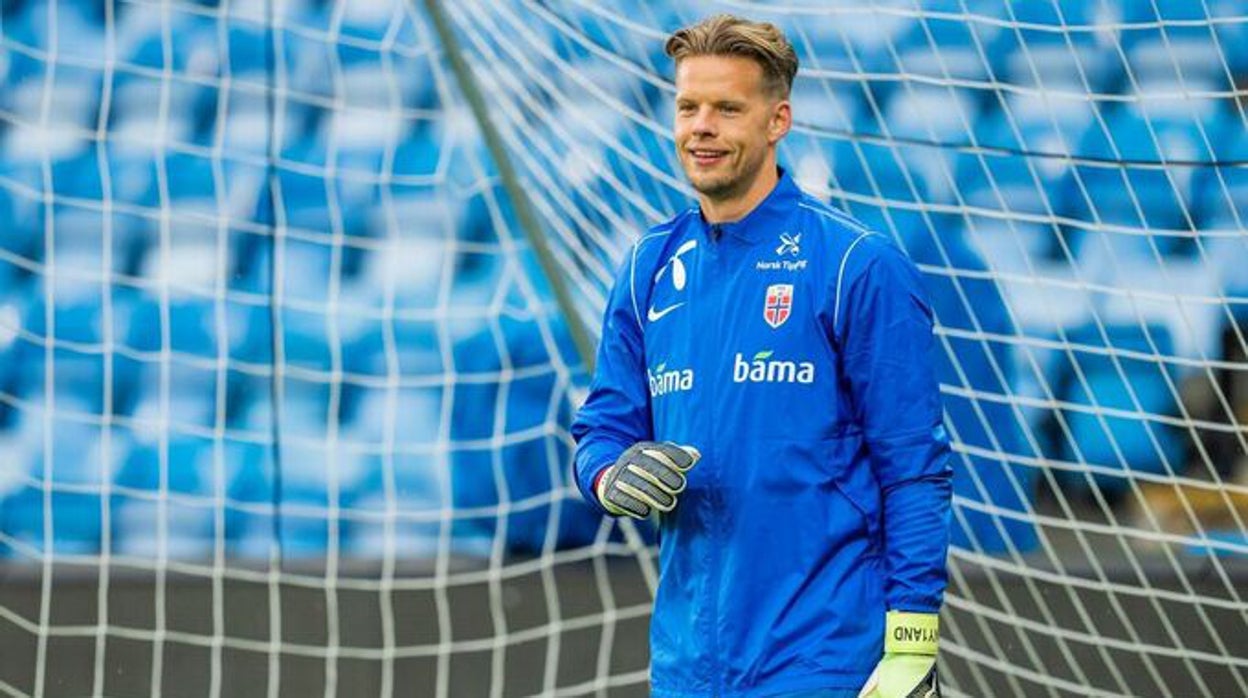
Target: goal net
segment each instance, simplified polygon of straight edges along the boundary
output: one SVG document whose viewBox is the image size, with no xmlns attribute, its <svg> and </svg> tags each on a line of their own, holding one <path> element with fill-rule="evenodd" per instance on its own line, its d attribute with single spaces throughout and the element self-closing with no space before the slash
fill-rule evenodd
<svg viewBox="0 0 1248 698">
<path fill-rule="evenodd" d="M 780 157 L 804 187 L 896 240 L 922 269 L 936 310 L 942 391 L 955 454 L 954 541 L 940 655 L 949 696 L 1248 695 L 1246 580 L 1248 576 L 1248 231 L 1248 120 L 1241 97 L 1248 64 L 1248 11 L 1236 0 L 891 0 L 782 3 L 420 0 L 105 0 L 23 0 L 0 9 L 0 391 L 0 693 L 11 695 L 643 695 L 654 554 L 649 530 L 597 519 L 570 485 L 570 419 L 587 378 L 570 330 L 597 324 L 615 268 L 636 236 L 691 201 L 671 144 L 672 71 L 661 45 L 669 31 L 718 10 L 776 22 L 791 36 L 803 65 L 792 94 L 796 124 Z M 560 308 L 531 240 L 543 238 L 574 305 Z"/>
</svg>

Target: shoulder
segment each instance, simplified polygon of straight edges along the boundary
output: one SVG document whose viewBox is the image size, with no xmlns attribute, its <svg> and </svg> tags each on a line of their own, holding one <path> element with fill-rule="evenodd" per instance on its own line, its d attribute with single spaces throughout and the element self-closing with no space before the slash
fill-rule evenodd
<svg viewBox="0 0 1248 698">
<path fill-rule="evenodd" d="M 651 227 L 633 243 L 628 253 L 630 257 L 629 264 L 633 274 L 654 273 L 666 258 L 665 251 L 672 247 L 673 243 L 684 239 L 689 234 L 691 221 L 698 215 L 698 209 L 694 207 L 682 211 L 670 219 Z"/>
<path fill-rule="evenodd" d="M 668 251 L 691 233 L 690 223 L 698 214 L 695 208 L 685 210 L 668 220 L 653 226 L 635 241 L 627 251 L 622 270 L 622 275 L 617 282 L 627 294 L 628 302 L 639 327 L 643 326 L 641 309 L 646 303 L 650 292 L 651 282 L 660 267 L 670 255 Z"/>
<path fill-rule="evenodd" d="M 864 233 L 870 232 L 866 226 L 851 215 L 832 206 L 803 191 L 797 202 L 797 206 L 799 218 L 804 224 L 819 230 L 822 234 L 848 238 L 852 239 Z"/>
<path fill-rule="evenodd" d="M 818 247 L 824 256 L 824 266 L 831 286 L 830 290 L 833 327 L 837 327 L 844 318 L 846 304 L 852 303 L 852 297 L 861 295 L 867 288 L 881 287 L 900 292 L 904 289 L 914 289 L 919 283 L 918 269 L 906 254 L 889 235 L 872 230 L 851 216 L 810 196 L 803 196 L 798 206 L 802 213 L 803 229 L 812 231 L 819 242 Z"/>
</svg>

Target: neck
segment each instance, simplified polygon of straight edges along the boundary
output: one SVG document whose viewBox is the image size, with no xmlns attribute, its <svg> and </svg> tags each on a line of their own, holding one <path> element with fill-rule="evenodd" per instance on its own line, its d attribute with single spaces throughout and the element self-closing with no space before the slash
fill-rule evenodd
<svg viewBox="0 0 1248 698">
<path fill-rule="evenodd" d="M 699 197 L 702 214 L 707 222 L 712 224 L 734 222 L 744 218 L 768 196 L 778 183 L 777 167 L 773 158 L 769 158 L 743 194 L 720 199 L 711 198 L 704 195 Z"/>
</svg>

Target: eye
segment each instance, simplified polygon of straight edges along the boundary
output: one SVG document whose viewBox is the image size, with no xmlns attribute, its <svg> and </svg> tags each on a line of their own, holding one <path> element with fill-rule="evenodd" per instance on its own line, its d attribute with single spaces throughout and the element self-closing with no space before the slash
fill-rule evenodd
<svg viewBox="0 0 1248 698">
<path fill-rule="evenodd" d="M 721 113 L 728 115 L 735 115 L 741 113 L 741 108 L 737 105 L 733 105 L 722 105 L 720 108 Z"/>
</svg>

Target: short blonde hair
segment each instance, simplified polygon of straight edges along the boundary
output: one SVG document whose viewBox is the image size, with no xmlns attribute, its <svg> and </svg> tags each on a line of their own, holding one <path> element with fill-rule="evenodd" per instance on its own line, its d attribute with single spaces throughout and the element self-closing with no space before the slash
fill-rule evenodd
<svg viewBox="0 0 1248 698">
<path fill-rule="evenodd" d="M 764 70 L 764 88 L 772 95 L 782 99 L 788 99 L 798 68 L 798 59 L 795 51 L 783 32 L 772 23 L 751 21 L 729 14 L 718 14 L 676 31 L 667 39 L 664 51 L 678 65 L 683 58 L 694 56 L 737 56 L 753 60 Z"/>
</svg>

